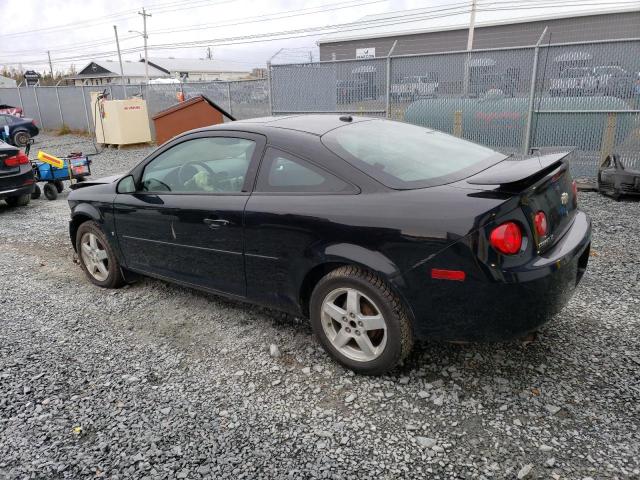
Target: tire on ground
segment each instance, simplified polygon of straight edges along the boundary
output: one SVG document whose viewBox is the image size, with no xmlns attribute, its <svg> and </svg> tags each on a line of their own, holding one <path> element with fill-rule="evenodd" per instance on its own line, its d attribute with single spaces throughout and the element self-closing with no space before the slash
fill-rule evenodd
<svg viewBox="0 0 640 480">
<path fill-rule="evenodd" d="M 15 145 L 19 147 L 24 147 L 29 143 L 30 135 L 27 131 L 21 130 L 16 132 L 15 132 L 12 139 L 13 139 L 14 146 Z"/>
<path fill-rule="evenodd" d="M 44 193 L 45 197 L 49 200 L 53 200 L 57 199 L 58 193 L 57 189 L 53 183 L 46 183 L 43 188 Z"/>
<path fill-rule="evenodd" d="M 98 224 L 93 221 L 86 221 L 80 225 L 77 231 L 75 241 L 79 262 L 87 278 L 95 285 L 105 288 L 118 288 L 125 284 L 119 263 L 114 252 Z M 108 267 L 108 277 L 103 281 L 99 281 L 90 274 L 84 262 L 81 250 L 81 242 L 82 236 L 86 233 L 93 233 L 98 239 L 107 253 Z"/>
<path fill-rule="evenodd" d="M 25 194 L 23 195 L 7 197 L 5 199 L 6 202 L 9 206 L 14 207 L 24 206 L 28 205 L 31 199 L 31 195 L 29 194 Z"/>
<path fill-rule="evenodd" d="M 413 346 L 413 331 L 410 318 L 410 314 L 400 298 L 382 278 L 372 272 L 356 266 L 344 266 L 330 272 L 320 280 L 314 289 L 310 301 L 310 314 L 313 331 L 324 349 L 340 363 L 346 367 L 362 374 L 373 375 L 380 375 L 394 368 L 409 355 Z M 384 351 L 380 356 L 368 362 L 361 362 L 350 359 L 339 352 L 331 343 L 324 333 L 321 314 L 323 301 L 328 294 L 335 289 L 342 287 L 349 287 L 358 289 L 376 303 L 385 319 L 387 330 L 387 338 Z"/>
</svg>

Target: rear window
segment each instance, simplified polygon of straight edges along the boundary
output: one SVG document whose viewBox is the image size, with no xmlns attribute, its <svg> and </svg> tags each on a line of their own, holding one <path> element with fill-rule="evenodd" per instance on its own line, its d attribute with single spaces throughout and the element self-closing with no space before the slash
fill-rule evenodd
<svg viewBox="0 0 640 480">
<path fill-rule="evenodd" d="M 372 120 L 354 123 L 331 131 L 322 137 L 323 143 L 331 150 L 362 171 L 388 187 L 396 189 L 411 189 L 443 184 L 460 180 L 487 168 L 506 157 L 502 154 L 477 144 L 443 133 L 417 126 L 398 122 L 382 120 Z"/>
</svg>

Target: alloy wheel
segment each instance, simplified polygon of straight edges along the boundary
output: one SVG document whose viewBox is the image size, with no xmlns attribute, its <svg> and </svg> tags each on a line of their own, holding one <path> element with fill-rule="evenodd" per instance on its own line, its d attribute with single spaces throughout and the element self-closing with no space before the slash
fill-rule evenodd
<svg viewBox="0 0 640 480">
<path fill-rule="evenodd" d="M 373 361 L 383 353 L 387 339 L 387 326 L 381 311 L 371 299 L 359 290 L 349 287 L 343 287 L 332 291 L 323 299 L 321 317 L 323 330 L 330 343 L 343 355 L 352 360 L 363 362 Z"/>
<path fill-rule="evenodd" d="M 98 237 L 93 232 L 85 232 L 81 239 L 81 254 L 84 265 L 92 277 L 101 282 L 105 281 L 108 277 L 108 253 Z"/>
</svg>

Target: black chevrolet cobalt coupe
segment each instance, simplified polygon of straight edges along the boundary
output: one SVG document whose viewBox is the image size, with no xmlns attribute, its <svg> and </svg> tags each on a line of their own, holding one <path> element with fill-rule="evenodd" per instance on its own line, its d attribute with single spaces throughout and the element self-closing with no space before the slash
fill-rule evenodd
<svg viewBox="0 0 640 480">
<path fill-rule="evenodd" d="M 390 369 L 408 355 L 415 339 L 477 341 L 513 338 L 535 330 L 565 305 L 587 267 L 591 234 L 590 219 L 577 208 L 576 188 L 563 153 L 516 160 L 477 144 L 421 127 L 381 119 L 326 115 L 303 115 L 246 120 L 190 131 L 161 146 L 126 175 L 78 184 L 69 197 L 71 209 L 70 236 L 89 280 L 99 286 L 115 288 L 141 274 L 309 317 L 320 343 L 337 361 L 358 372 L 377 375 Z"/>
</svg>

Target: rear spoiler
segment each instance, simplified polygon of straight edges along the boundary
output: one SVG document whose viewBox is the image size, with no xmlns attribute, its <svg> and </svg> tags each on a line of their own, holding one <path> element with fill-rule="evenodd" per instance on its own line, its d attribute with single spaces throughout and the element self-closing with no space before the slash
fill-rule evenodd
<svg viewBox="0 0 640 480">
<path fill-rule="evenodd" d="M 571 152 L 564 152 L 562 153 L 557 153 L 523 159 L 517 159 L 509 158 L 496 164 L 466 180 L 468 184 L 479 185 L 506 185 L 522 183 L 533 183 L 537 179 L 541 178 L 559 166 L 563 161 Z"/>
</svg>

